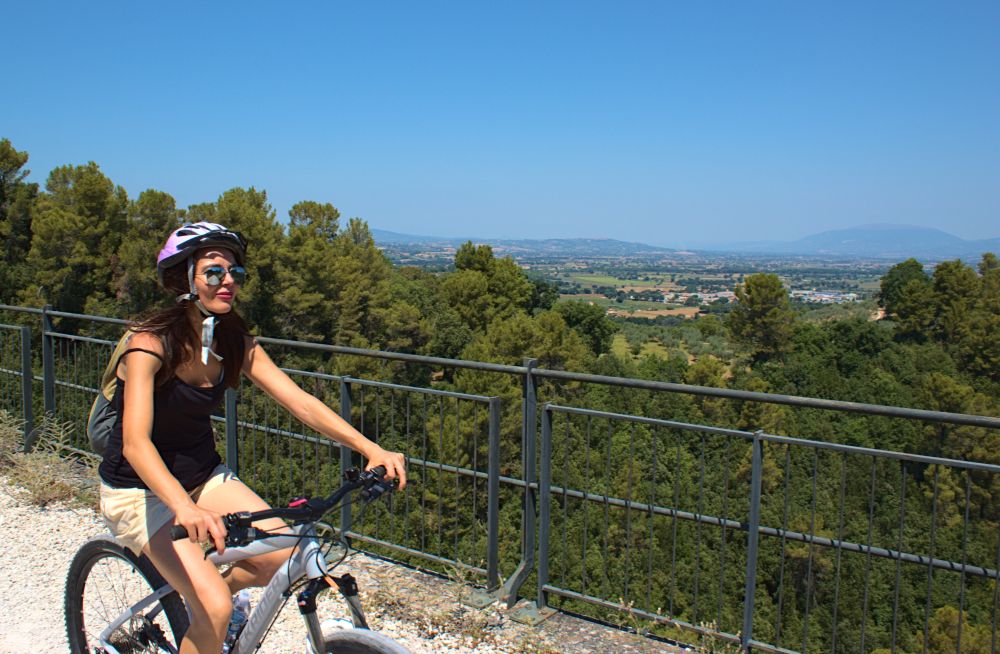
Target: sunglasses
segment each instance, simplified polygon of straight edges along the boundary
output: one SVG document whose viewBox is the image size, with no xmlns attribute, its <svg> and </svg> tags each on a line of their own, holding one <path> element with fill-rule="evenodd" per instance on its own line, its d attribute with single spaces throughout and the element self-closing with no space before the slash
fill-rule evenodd
<svg viewBox="0 0 1000 654">
<path fill-rule="evenodd" d="M 209 286 L 218 286 L 222 284 L 227 273 L 232 277 L 234 283 L 238 285 L 243 285 L 247 278 L 247 272 L 245 268 L 241 266 L 234 266 L 228 269 L 228 270 L 222 266 L 218 265 L 214 265 L 206 268 L 199 274 L 205 278 L 205 283 Z"/>
</svg>

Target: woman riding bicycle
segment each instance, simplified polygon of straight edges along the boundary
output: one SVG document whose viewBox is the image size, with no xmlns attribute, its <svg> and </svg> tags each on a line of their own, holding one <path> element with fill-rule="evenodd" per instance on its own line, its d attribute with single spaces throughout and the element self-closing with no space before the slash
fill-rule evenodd
<svg viewBox="0 0 1000 654">
<path fill-rule="evenodd" d="M 160 284 L 178 297 L 175 305 L 151 315 L 131 327 L 128 344 L 118 362 L 116 388 L 111 402 L 118 415 L 99 469 L 101 480 L 101 510 L 113 534 L 136 554 L 146 554 L 166 581 L 183 596 L 190 612 L 190 626 L 179 649 L 182 654 L 220 652 L 232 611 L 232 594 L 246 587 L 264 585 L 288 557 L 287 550 L 239 562 L 221 574 L 205 557 L 202 543 L 210 542 L 222 551 L 226 532 L 220 514 L 267 509 L 267 504 L 223 466 L 214 444 L 210 415 L 221 405 L 226 387 L 236 388 L 241 373 L 312 429 L 361 453 L 371 466 L 384 465 L 389 478 L 398 478 L 401 489 L 406 483 L 403 454 L 385 451 L 285 375 L 254 340 L 232 305 L 245 278 L 246 241 L 241 235 L 217 224 L 202 222 L 182 226 L 171 234 L 156 260 Z M 173 524 L 185 526 L 191 538 L 173 542 L 169 532 Z M 280 528 L 284 523 L 276 519 L 259 524 L 260 528 Z"/>
</svg>

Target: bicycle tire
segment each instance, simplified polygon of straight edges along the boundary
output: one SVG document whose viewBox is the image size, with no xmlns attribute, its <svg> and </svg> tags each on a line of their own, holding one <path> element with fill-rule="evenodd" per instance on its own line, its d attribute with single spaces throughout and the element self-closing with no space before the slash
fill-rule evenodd
<svg viewBox="0 0 1000 654">
<path fill-rule="evenodd" d="M 102 651 L 98 636 L 113 620 L 123 614 L 133 605 L 166 583 L 146 556 L 134 556 L 132 551 L 110 538 L 102 536 L 89 540 L 77 552 L 69 567 L 65 591 L 65 615 L 68 640 L 71 654 L 91 654 Z M 176 652 L 190 622 L 180 595 L 174 590 L 143 613 L 134 617 L 110 636 L 109 641 L 123 654 L 171 652 L 167 644 Z"/>
<path fill-rule="evenodd" d="M 409 650 L 384 635 L 364 629 L 346 629 L 330 634 L 324 634 L 324 654 L 412 654 Z"/>
</svg>

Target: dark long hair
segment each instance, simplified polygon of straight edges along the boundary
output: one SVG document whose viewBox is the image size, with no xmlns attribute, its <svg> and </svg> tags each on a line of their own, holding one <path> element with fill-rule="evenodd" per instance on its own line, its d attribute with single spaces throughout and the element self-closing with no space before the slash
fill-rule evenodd
<svg viewBox="0 0 1000 654">
<path fill-rule="evenodd" d="M 156 374 L 155 385 L 160 386 L 173 377 L 177 368 L 188 358 L 199 356 L 201 346 L 200 334 L 193 329 L 187 315 L 188 300 L 153 312 L 139 319 L 129 326 L 131 331 L 155 334 L 161 341 L 165 351 L 164 363 Z M 215 331 L 218 354 L 223 357 L 224 380 L 227 386 L 234 388 L 238 387 L 249 332 L 243 317 L 233 308 L 227 313 L 218 315 Z M 187 263 L 183 262 L 164 271 L 164 287 L 175 296 L 188 292 Z"/>
</svg>

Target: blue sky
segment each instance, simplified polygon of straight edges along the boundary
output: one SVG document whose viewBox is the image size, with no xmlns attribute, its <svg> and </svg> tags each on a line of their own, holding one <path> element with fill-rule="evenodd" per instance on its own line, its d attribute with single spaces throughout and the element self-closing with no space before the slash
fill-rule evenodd
<svg viewBox="0 0 1000 654">
<path fill-rule="evenodd" d="M 3 12 L 6 72 L 0 81 L 0 135 L 31 154 L 32 179 L 41 183 L 54 166 L 93 160 L 133 197 L 148 187 L 170 192 L 181 206 L 214 199 L 234 185 L 263 188 L 283 221 L 291 204 L 304 199 L 331 202 L 346 216 L 361 216 L 374 228 L 418 234 L 491 237 L 609 237 L 673 246 L 737 240 L 794 239 L 819 231 L 870 223 L 899 223 L 937 227 L 967 239 L 1000 237 L 1000 4 L 993 2 L 586 2 L 540 3 L 414 2 L 7 3 Z"/>
</svg>

